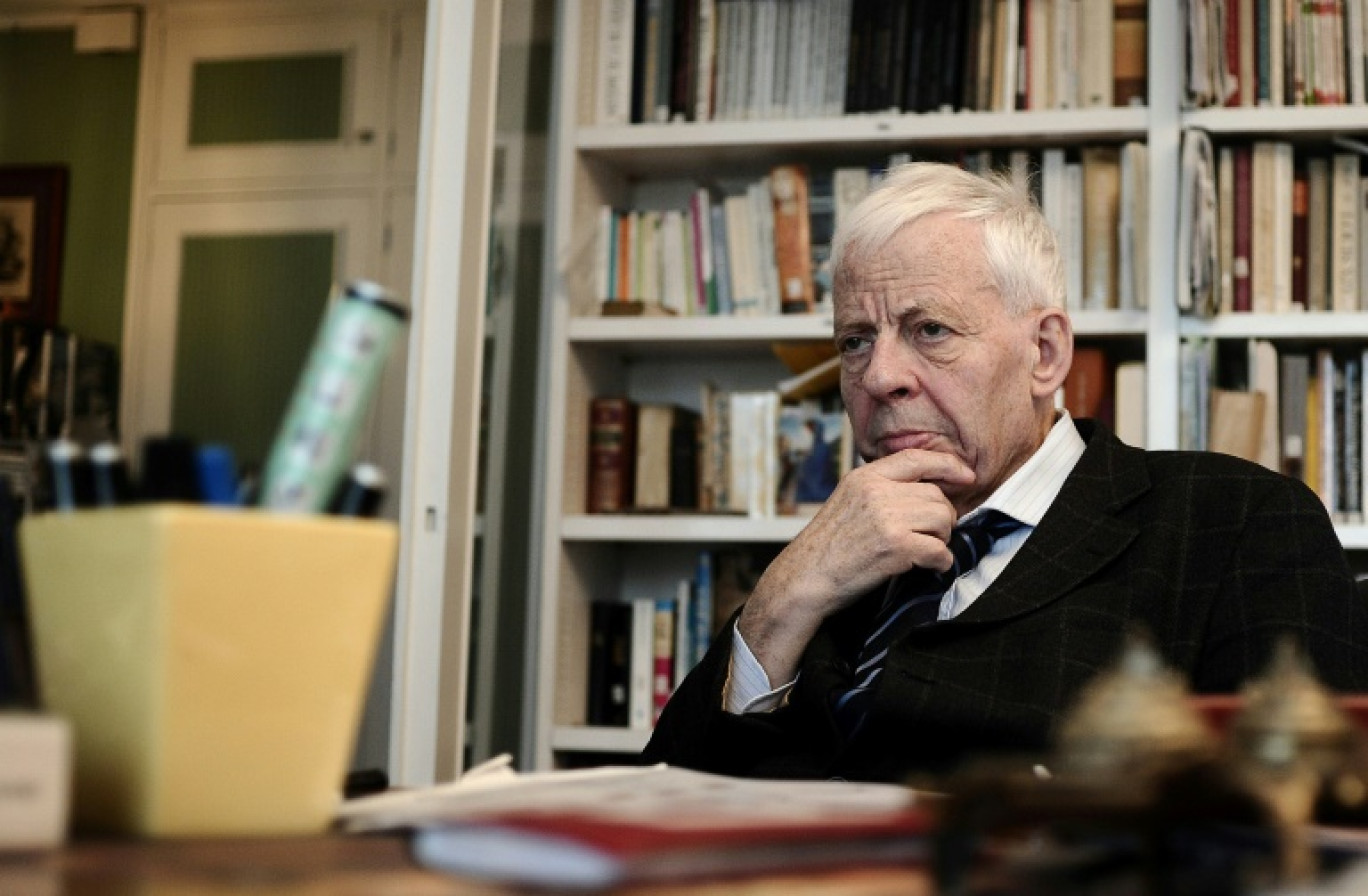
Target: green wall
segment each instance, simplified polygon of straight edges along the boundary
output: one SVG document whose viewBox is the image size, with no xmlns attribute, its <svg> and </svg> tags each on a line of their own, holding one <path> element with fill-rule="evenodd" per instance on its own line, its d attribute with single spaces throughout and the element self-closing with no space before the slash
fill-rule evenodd
<svg viewBox="0 0 1368 896">
<path fill-rule="evenodd" d="M 82 337 L 121 344 L 130 209 L 139 57 L 136 53 L 75 55 L 71 30 L 0 33 L 0 164 L 65 164 L 69 170 L 66 230 L 59 315 L 61 324 Z"/>
</svg>

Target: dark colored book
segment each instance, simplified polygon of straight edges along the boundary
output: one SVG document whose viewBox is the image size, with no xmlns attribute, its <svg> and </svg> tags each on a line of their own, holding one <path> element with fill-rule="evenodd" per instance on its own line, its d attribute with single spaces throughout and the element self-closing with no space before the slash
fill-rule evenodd
<svg viewBox="0 0 1368 896">
<path fill-rule="evenodd" d="M 1292 303 L 1304 310 L 1307 306 L 1308 294 L 1309 250 L 1309 184 L 1307 171 L 1303 162 L 1298 162 L 1294 172 L 1292 199 Z M 1248 310 L 1248 308 L 1237 308 L 1234 310 Z"/>
<path fill-rule="evenodd" d="M 634 7 L 633 31 L 631 99 L 631 123 L 640 123 L 650 120 L 650 116 L 645 107 L 647 99 L 646 81 L 648 58 L 648 24 L 647 19 L 648 7 L 652 0 L 636 0 Z"/>
<path fill-rule="evenodd" d="M 939 95 L 932 109 L 949 108 L 961 108 L 961 97 L 964 80 L 964 60 L 968 40 L 970 11 L 973 4 L 968 2 L 949 4 L 939 10 L 938 16 L 941 20 L 940 39 L 933 44 L 941 49 Z"/>
<path fill-rule="evenodd" d="M 869 111 L 869 90 L 874 21 L 877 10 L 878 0 L 852 0 L 848 43 L 845 112 L 849 114 Z"/>
<path fill-rule="evenodd" d="M 586 720 L 589 725 L 626 727 L 628 721 L 629 652 L 630 648 L 632 606 L 621 601 L 594 601 L 591 605 L 589 666 Z"/>
<path fill-rule="evenodd" d="M 675 0 L 676 6 L 673 18 L 671 85 L 669 103 L 670 120 L 691 121 L 695 118 L 698 49 L 697 42 L 699 38 L 698 6 L 699 0 Z"/>
<path fill-rule="evenodd" d="M 636 408 L 632 401 L 623 397 L 596 397 L 590 401 L 588 436 L 589 440 L 586 510 L 591 513 L 614 513 L 626 511 L 633 506 L 634 466 L 636 439 Z"/>
<path fill-rule="evenodd" d="M 1250 311 L 1252 306 L 1251 275 L 1251 251 L 1253 212 L 1252 203 L 1252 148 L 1247 143 L 1233 147 L 1234 172 L 1233 251 L 1233 308 L 1237 311 Z"/>
<path fill-rule="evenodd" d="M 1361 356 L 1355 351 L 1345 355 L 1339 362 L 1343 368 L 1342 425 L 1342 450 L 1340 457 L 1341 486 L 1339 492 L 1340 509 L 1352 520 L 1362 511 L 1362 454 L 1363 388 Z"/>
<path fill-rule="evenodd" d="M 700 422 L 702 417 L 694 412 L 678 416 L 670 431 L 669 488 L 669 505 L 671 509 L 697 509 L 699 505 Z"/>
<path fill-rule="evenodd" d="M 900 99 L 902 80 L 900 70 L 904 49 L 906 18 L 906 0 L 885 0 L 876 5 L 870 28 L 870 43 L 869 80 L 866 97 L 867 111 L 884 112 L 897 109 Z"/>
<path fill-rule="evenodd" d="M 905 48 L 901 72 L 903 83 L 901 98 L 901 109 L 906 112 L 925 111 L 924 102 L 928 85 L 934 81 L 930 70 L 924 70 L 927 34 L 929 19 L 933 14 L 929 0 L 907 0 L 907 19 Z"/>
<path fill-rule="evenodd" d="M 980 86 L 980 30 L 986 27 L 991 29 L 991 18 L 984 20 L 981 0 L 965 0 L 958 5 L 964 8 L 961 14 L 963 24 L 957 38 L 962 51 L 959 61 L 960 76 L 959 91 L 956 97 L 956 108 L 967 110 L 979 110 L 978 97 Z"/>
</svg>

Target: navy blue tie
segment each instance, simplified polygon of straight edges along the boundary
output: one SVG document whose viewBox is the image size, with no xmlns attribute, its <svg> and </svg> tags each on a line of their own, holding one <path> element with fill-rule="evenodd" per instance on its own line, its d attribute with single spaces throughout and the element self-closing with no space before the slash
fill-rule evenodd
<svg viewBox="0 0 1368 896">
<path fill-rule="evenodd" d="M 980 560 L 990 552 L 995 541 L 1021 527 L 1023 523 L 995 510 L 988 510 L 953 530 L 948 545 L 954 558 L 952 566 L 942 573 L 928 568 L 910 571 L 890 581 L 883 602 L 871 625 L 871 631 L 858 654 L 852 687 L 839 695 L 834 706 L 838 721 L 847 734 L 854 734 L 863 721 L 872 688 L 882 671 L 883 663 L 891 644 L 912 628 L 930 624 L 937 620 L 942 598 L 957 578 L 975 567 Z"/>
</svg>

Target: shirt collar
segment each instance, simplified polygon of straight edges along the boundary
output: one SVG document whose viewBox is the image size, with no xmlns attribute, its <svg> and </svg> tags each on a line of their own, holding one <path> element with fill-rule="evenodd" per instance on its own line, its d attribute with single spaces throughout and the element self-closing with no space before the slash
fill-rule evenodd
<svg viewBox="0 0 1368 896">
<path fill-rule="evenodd" d="M 1086 446 L 1066 410 L 1059 410 L 1057 420 L 1036 452 L 977 508 L 961 519 L 962 523 L 988 509 L 995 509 L 1031 527 L 1038 525 L 1084 451 Z"/>
</svg>

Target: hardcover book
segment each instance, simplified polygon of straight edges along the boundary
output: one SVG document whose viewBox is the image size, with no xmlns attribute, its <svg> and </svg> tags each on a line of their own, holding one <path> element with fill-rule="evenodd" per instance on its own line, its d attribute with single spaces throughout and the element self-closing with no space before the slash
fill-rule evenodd
<svg viewBox="0 0 1368 896">
<path fill-rule="evenodd" d="M 625 397 L 605 396 L 591 399 L 589 413 L 589 438 L 586 510 L 590 513 L 620 513 L 633 506 L 636 413 L 634 403 Z"/>
</svg>

